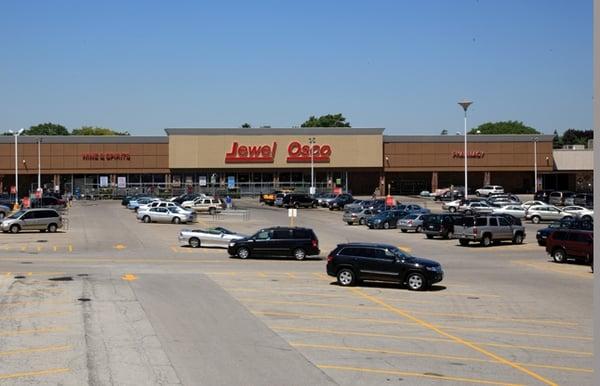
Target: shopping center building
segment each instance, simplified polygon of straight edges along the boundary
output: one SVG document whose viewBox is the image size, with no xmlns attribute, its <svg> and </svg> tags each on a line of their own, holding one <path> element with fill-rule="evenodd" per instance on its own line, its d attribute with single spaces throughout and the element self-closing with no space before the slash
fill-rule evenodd
<svg viewBox="0 0 600 386">
<path fill-rule="evenodd" d="M 318 191 L 330 191 L 338 187 L 357 195 L 370 195 L 376 190 L 382 193 L 411 194 L 464 184 L 464 137 L 443 135 L 423 136 L 386 136 L 382 128 L 260 128 L 256 129 L 228 128 L 168 128 L 165 136 L 19 136 L 17 160 L 19 177 L 19 191 L 22 196 L 37 189 L 38 159 L 42 185 L 45 189 L 84 194 L 122 195 L 128 192 L 146 192 L 156 194 L 176 194 L 187 191 L 251 194 L 286 188 L 308 191 L 312 174 Z M 584 161 L 577 163 L 561 163 L 577 170 L 558 170 L 551 136 L 547 135 L 469 135 L 467 155 L 470 191 L 488 183 L 503 185 L 507 191 L 522 193 L 534 191 L 534 168 L 538 173 L 538 188 L 548 184 L 555 189 L 583 190 L 578 178 L 594 169 Z M 8 193 L 15 182 L 15 148 L 13 136 L 1 136 L 0 141 L 0 191 Z M 557 173 L 567 176 L 556 178 Z"/>
</svg>

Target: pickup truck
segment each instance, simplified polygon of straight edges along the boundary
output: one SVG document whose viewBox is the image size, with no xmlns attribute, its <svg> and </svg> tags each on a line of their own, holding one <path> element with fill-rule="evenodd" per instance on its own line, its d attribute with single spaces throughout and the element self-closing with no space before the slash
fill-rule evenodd
<svg viewBox="0 0 600 386">
<path fill-rule="evenodd" d="M 454 238 L 458 238 L 461 246 L 466 246 L 471 242 L 478 242 L 485 247 L 505 241 L 511 241 L 515 244 L 521 244 L 526 236 L 525 228 L 520 225 L 512 224 L 505 218 L 501 216 L 491 215 L 484 215 L 480 216 L 465 216 L 461 225 L 454 225 Z"/>
</svg>

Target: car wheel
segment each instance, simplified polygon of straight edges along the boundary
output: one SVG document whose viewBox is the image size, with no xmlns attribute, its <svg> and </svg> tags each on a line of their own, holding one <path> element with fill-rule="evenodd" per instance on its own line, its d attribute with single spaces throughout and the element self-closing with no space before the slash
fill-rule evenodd
<svg viewBox="0 0 600 386">
<path fill-rule="evenodd" d="M 448 239 L 452 239 L 453 237 L 453 232 L 451 231 L 449 231 L 447 232 L 445 237 Z"/>
<path fill-rule="evenodd" d="M 244 247 L 240 247 L 237 252 L 237 256 L 242 259 L 247 259 L 250 255 L 250 250 Z"/>
<path fill-rule="evenodd" d="M 523 242 L 523 235 L 521 233 L 517 233 L 513 238 L 512 242 L 514 243 L 512 244 L 522 244 Z"/>
<path fill-rule="evenodd" d="M 20 230 L 20 226 L 16 224 L 15 224 L 10 227 L 10 232 L 13 233 L 18 233 Z"/>
<path fill-rule="evenodd" d="M 422 232 L 422 228 L 421 226 L 417 226 L 416 230 L 415 231 L 416 233 L 420 233 Z"/>
<path fill-rule="evenodd" d="M 300 261 L 304 260 L 306 256 L 306 252 L 301 248 L 297 248 L 299 249 L 294 250 L 293 256 L 294 254 L 295 259 Z"/>
<path fill-rule="evenodd" d="M 588 216 L 590 215 L 586 215 L 582 217 L 582 221 L 592 221 L 592 217 Z M 2 218 L 0 215 L 0 219 Z"/>
<path fill-rule="evenodd" d="M 475 194 L 477 197 L 480 197 L 480 192 L 476 191 Z"/>
<path fill-rule="evenodd" d="M 329 208 L 330 211 L 333 211 L 334 209 L 331 205 Z"/>
<path fill-rule="evenodd" d="M 365 225 L 365 219 L 363 218 L 362 217 L 359 221 L 359 225 Z"/>
<path fill-rule="evenodd" d="M 561 248 L 557 248 L 559 249 L 554 250 L 552 254 L 553 260 L 557 263 L 565 263 L 566 261 L 566 255 L 565 251 Z"/>
<path fill-rule="evenodd" d="M 55 224 L 49 224 L 47 230 L 49 231 L 47 232 L 53 233 L 57 231 L 57 225 Z"/>
<path fill-rule="evenodd" d="M 210 215 L 214 215 L 216 213 L 216 209 L 214 208 L 209 208 L 208 214 L 209 213 Z"/>
<path fill-rule="evenodd" d="M 533 216 L 531 219 L 532 223 L 537 224 L 539 224 L 541 220 L 542 219 L 538 216 Z"/>
<path fill-rule="evenodd" d="M 5 216 L 6 215 L 2 212 L 0 212 L 0 220 L 2 220 Z"/>
<path fill-rule="evenodd" d="M 337 272 L 337 281 L 339 285 L 344 286 L 351 286 L 355 284 L 356 280 L 354 272 L 350 269 L 348 268 L 344 268 Z"/>
<path fill-rule="evenodd" d="M 403 233 L 406 233 L 407 231 L 407 229 L 401 229 L 402 234 Z"/>
<path fill-rule="evenodd" d="M 471 215 L 474 213 L 470 210 L 466 210 L 465 213 L 465 215 Z"/>
<path fill-rule="evenodd" d="M 151 218 L 148 216 L 144 216 L 142 219 L 143 222 L 145 223 L 149 223 L 151 222 Z"/>
<path fill-rule="evenodd" d="M 347 224 L 351 226 L 352 224 L 353 226 L 353 222 L 352 221 L 348 221 Z"/>
<path fill-rule="evenodd" d="M 452 206 L 450 207 L 449 208 L 449 212 L 452 213 L 456 212 L 456 207 Z"/>
<path fill-rule="evenodd" d="M 569 216 L 571 215 L 567 216 L 564 216 L 563 219 L 569 220 L 573 220 L 573 216 Z"/>
<path fill-rule="evenodd" d="M 433 235 L 429 234 L 426 234 L 427 239 L 433 239 Z"/>
<path fill-rule="evenodd" d="M 173 219 L 173 223 L 175 224 L 179 224 L 181 223 L 181 219 L 178 217 L 174 217 Z"/>
<path fill-rule="evenodd" d="M 390 224 L 387 222 L 386 221 L 383 225 L 384 230 L 385 229 L 389 229 L 390 228 Z"/>
<path fill-rule="evenodd" d="M 459 244 L 462 246 L 468 246 L 469 244 L 469 240 L 467 239 L 459 239 Z"/>
<path fill-rule="evenodd" d="M 426 282 L 424 277 L 422 274 L 418 273 L 412 273 L 408 275 L 407 280 L 407 285 L 410 290 L 417 291 L 423 290 L 426 286 Z"/>
<path fill-rule="evenodd" d="M 189 240 L 189 245 L 193 248 L 199 248 L 201 243 L 199 239 L 195 237 L 194 237 Z"/>
<path fill-rule="evenodd" d="M 488 247 L 492 244 L 492 240 L 490 236 L 488 235 L 484 235 L 481 241 L 481 245 L 484 247 Z"/>
<path fill-rule="evenodd" d="M 294 208 L 298 209 L 300 206 L 298 203 L 295 203 L 294 206 Z"/>
</svg>

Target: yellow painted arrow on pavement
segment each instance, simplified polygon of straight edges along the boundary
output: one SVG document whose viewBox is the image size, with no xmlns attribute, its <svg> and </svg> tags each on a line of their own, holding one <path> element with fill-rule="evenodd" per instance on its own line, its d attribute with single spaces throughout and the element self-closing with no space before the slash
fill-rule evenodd
<svg viewBox="0 0 600 386">
<path fill-rule="evenodd" d="M 121 278 L 124 280 L 128 281 L 132 281 L 137 280 L 137 276 L 136 276 L 133 274 L 124 274 Z"/>
<path fill-rule="evenodd" d="M 126 248 L 126 246 L 122 244 L 118 244 L 114 245 L 114 248 L 118 250 L 122 250 Z"/>
</svg>

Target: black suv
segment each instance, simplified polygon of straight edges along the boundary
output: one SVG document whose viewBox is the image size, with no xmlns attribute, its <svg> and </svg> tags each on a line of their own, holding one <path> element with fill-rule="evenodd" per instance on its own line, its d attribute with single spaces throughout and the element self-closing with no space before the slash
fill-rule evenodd
<svg viewBox="0 0 600 386">
<path fill-rule="evenodd" d="M 306 256 L 318 255 L 320 252 L 318 243 L 318 239 L 312 229 L 295 227 L 275 227 L 271 228 L 262 229 L 252 236 L 238 240 L 234 240 L 229 243 L 228 252 L 231 256 L 236 256 L 242 259 L 250 257 L 273 256 L 295 257 L 298 260 L 304 260 Z"/>
<path fill-rule="evenodd" d="M 328 206 L 330 210 L 342 210 L 346 204 L 350 204 L 350 203 L 354 202 L 352 195 L 348 194 L 339 194 L 335 199 L 330 202 Z"/>
<path fill-rule="evenodd" d="M 545 246 L 548 236 L 553 232 L 559 229 L 573 229 L 593 231 L 593 222 L 588 221 L 576 220 L 569 218 L 563 218 L 561 220 L 551 224 L 548 227 L 537 230 L 536 237 L 539 246 Z"/>
<path fill-rule="evenodd" d="M 464 215 L 454 213 L 452 214 L 431 214 L 424 217 L 422 228 L 422 232 L 425 233 L 427 238 L 431 239 L 435 236 L 440 236 L 444 238 L 452 238 L 454 231 L 454 225 L 462 225 Z"/>
<path fill-rule="evenodd" d="M 289 194 L 283 197 L 282 203 L 283 207 L 288 208 L 294 207 L 295 208 L 305 207 L 306 208 L 313 207 L 313 208 L 317 206 L 317 201 L 308 195 L 306 194 L 299 194 L 295 193 L 293 194 Z"/>
<path fill-rule="evenodd" d="M 359 283 L 363 280 L 388 281 L 396 282 L 407 285 L 410 290 L 423 290 L 442 280 L 444 275 L 441 265 L 435 261 L 414 257 L 394 246 L 386 244 L 360 243 L 339 244 L 327 257 L 327 275 L 336 277 L 339 284 L 343 286 L 349 286 Z"/>
</svg>

